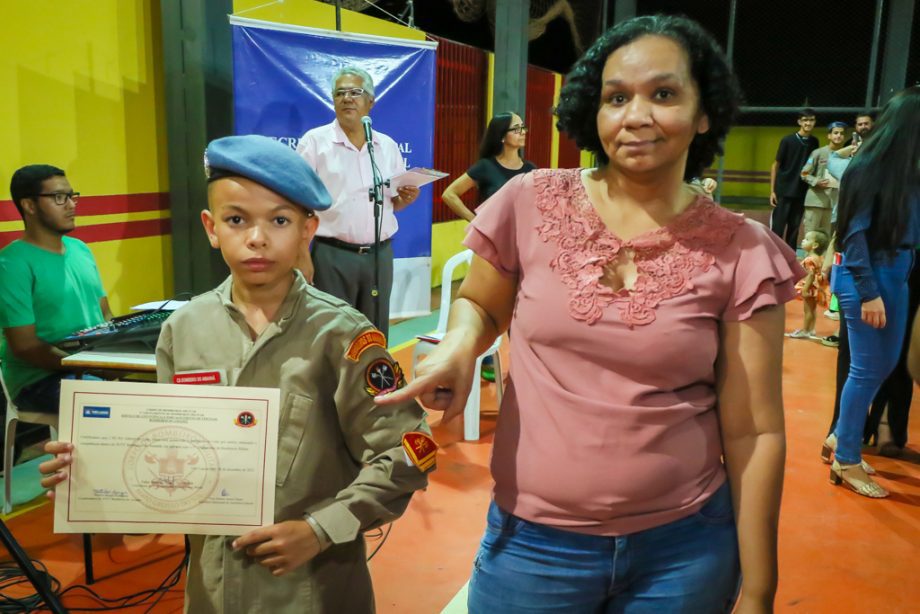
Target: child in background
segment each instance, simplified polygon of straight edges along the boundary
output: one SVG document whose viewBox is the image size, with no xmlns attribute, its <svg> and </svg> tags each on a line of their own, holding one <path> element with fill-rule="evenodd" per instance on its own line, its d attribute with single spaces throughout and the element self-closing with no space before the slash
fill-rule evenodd
<svg viewBox="0 0 920 614">
<path fill-rule="evenodd" d="M 821 340 L 815 332 L 816 309 L 818 305 L 825 306 L 827 302 L 827 285 L 823 270 L 823 256 L 829 244 L 829 237 L 823 230 L 813 230 L 806 233 L 800 247 L 807 253 L 801 263 L 807 274 L 805 278 L 796 284 L 796 288 L 804 304 L 803 327 L 785 335 L 792 338 Z"/>
</svg>

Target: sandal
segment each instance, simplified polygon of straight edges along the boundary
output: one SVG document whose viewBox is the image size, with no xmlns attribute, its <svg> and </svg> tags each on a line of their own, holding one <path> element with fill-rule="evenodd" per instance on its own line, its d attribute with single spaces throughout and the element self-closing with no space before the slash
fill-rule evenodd
<svg viewBox="0 0 920 614">
<path fill-rule="evenodd" d="M 821 455 L 822 461 L 826 464 L 832 464 L 832 458 L 836 450 L 837 444 L 837 439 L 835 434 L 831 433 L 825 440 L 822 446 Z M 866 474 L 870 475 L 874 475 L 878 472 L 870 465 L 866 461 L 862 460 L 861 465 Z"/>
<path fill-rule="evenodd" d="M 872 498 L 883 498 L 888 497 L 890 493 L 873 480 L 863 469 L 859 464 L 845 465 L 841 465 L 838 461 L 834 460 L 830 472 L 830 480 L 832 484 L 837 485 L 843 484 L 850 489 L 860 495 Z"/>
</svg>

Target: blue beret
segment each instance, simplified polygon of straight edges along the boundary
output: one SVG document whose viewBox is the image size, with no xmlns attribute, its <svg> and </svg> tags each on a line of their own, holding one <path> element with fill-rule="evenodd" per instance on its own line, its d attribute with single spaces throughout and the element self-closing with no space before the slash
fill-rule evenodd
<svg viewBox="0 0 920 614">
<path fill-rule="evenodd" d="M 249 179 L 277 193 L 307 210 L 327 210 L 332 204 L 331 196 L 318 176 L 305 160 L 289 147 L 265 136 L 255 135 L 242 135 L 225 137 L 214 140 L 207 147 L 204 158 L 205 172 L 209 182 L 224 177 L 236 176 Z"/>
</svg>

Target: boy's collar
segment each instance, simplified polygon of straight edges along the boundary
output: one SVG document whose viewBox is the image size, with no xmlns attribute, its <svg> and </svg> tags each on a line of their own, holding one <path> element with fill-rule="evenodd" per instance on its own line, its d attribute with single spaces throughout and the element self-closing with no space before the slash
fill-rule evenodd
<svg viewBox="0 0 920 614">
<path fill-rule="evenodd" d="M 308 284 L 300 271 L 295 269 L 293 273 L 294 275 L 294 280 L 273 321 L 279 324 L 283 324 L 292 317 L 297 306 L 299 297 L 304 293 Z M 233 277 L 231 273 L 215 290 L 221 302 L 226 308 L 239 313 L 239 309 L 232 301 L 232 285 Z"/>
</svg>

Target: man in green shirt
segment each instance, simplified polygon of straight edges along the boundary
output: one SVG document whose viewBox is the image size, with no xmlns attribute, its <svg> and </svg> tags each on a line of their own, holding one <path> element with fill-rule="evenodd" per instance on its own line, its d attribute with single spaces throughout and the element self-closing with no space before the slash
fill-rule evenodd
<svg viewBox="0 0 920 614">
<path fill-rule="evenodd" d="M 24 222 L 25 230 L 22 238 L 14 241 L 0 251 L 0 326 L 3 330 L 0 357 L 4 381 L 16 405 L 22 410 L 57 413 L 59 402 L 60 380 L 68 375 L 60 362 L 66 354 L 53 345 L 75 331 L 101 323 L 111 315 L 95 261 L 88 247 L 80 240 L 65 236 L 75 228 L 75 215 L 80 193 L 74 192 L 63 170 L 49 165 L 29 165 L 14 172 L 10 188 L 12 199 Z"/>
</svg>

